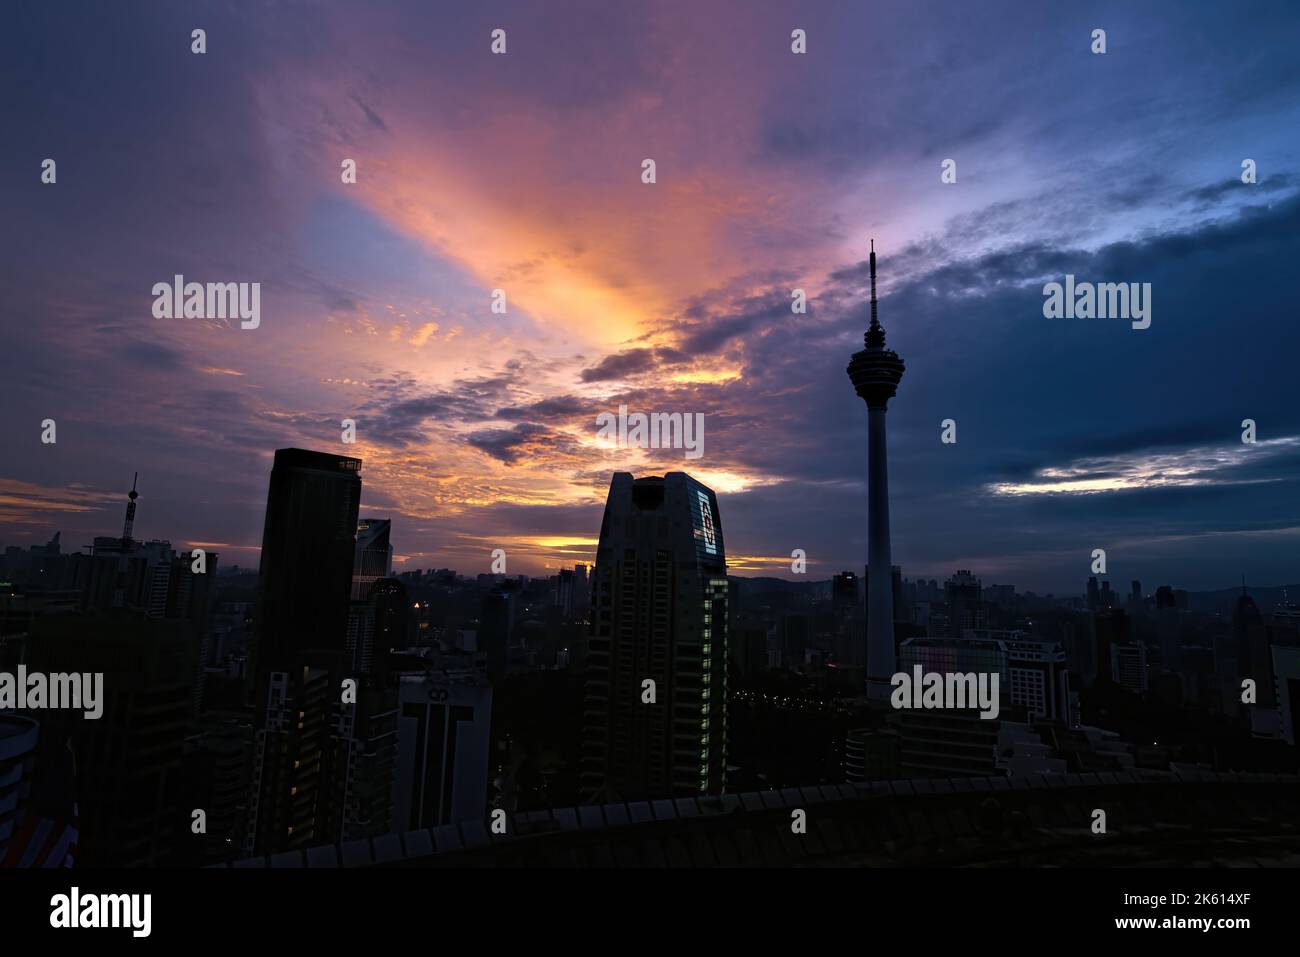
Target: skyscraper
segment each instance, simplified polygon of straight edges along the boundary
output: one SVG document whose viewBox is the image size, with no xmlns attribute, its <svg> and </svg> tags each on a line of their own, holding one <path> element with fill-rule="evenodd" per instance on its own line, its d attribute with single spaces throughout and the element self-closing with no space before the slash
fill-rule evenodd
<svg viewBox="0 0 1300 957">
<path fill-rule="evenodd" d="M 576 563 L 574 569 L 575 588 L 574 608 L 573 613 L 580 617 L 585 617 L 589 611 L 590 605 L 590 586 L 587 566 L 582 563 Z"/>
<path fill-rule="evenodd" d="M 401 675 L 399 679 L 399 716 L 397 722 L 396 772 L 392 786 L 393 825 L 399 830 L 411 830 L 485 819 L 491 764 L 492 689 L 482 672 L 466 671 Z"/>
<path fill-rule="evenodd" d="M 1113 681 L 1134 694 L 1145 694 L 1149 689 L 1146 647 L 1138 641 L 1111 645 L 1111 666 Z"/>
<path fill-rule="evenodd" d="M 725 782 L 728 611 L 725 551 L 716 497 L 712 491 L 681 471 L 638 479 L 622 471 L 613 475 L 602 524 L 593 576 L 590 650 L 585 695 L 581 788 L 585 800 L 611 801 L 721 793 Z"/>
<path fill-rule="evenodd" d="M 299 449 L 277 449 L 269 487 L 260 563 L 257 656 L 257 671 L 281 670 L 296 664 L 310 648 L 341 653 L 346 633 L 361 485 L 361 459 Z"/>
<path fill-rule="evenodd" d="M 977 629 L 985 627 L 986 623 L 981 598 L 981 582 L 970 571 L 960 569 L 945 582 L 944 589 L 945 601 L 948 608 L 948 616 L 949 636 L 957 638 L 962 637 L 968 629 Z"/>
<path fill-rule="evenodd" d="M 514 622 L 516 595 L 512 592 L 496 589 L 483 597 L 477 636 L 477 650 L 484 655 L 487 673 L 493 684 L 499 686 L 505 679 L 507 668 L 509 646 Z"/>
<path fill-rule="evenodd" d="M 260 570 L 256 657 L 256 730 L 246 852 L 267 853 L 341 838 L 349 744 L 336 729 L 350 726 L 351 713 L 340 714 L 340 680 L 350 670 L 346 652 L 351 587 L 361 483 L 359 459 L 298 449 L 277 449 L 269 487 Z"/>
<path fill-rule="evenodd" d="M 1268 658 L 1268 638 L 1263 617 L 1254 601 L 1247 592 L 1243 581 L 1242 592 L 1235 605 L 1232 621 L 1236 648 L 1236 658 L 1239 671 L 1242 676 L 1254 677 L 1257 672 L 1261 672 L 1261 677 L 1268 672 L 1263 669 Z M 1272 700 L 1266 702 L 1261 699 L 1261 704 L 1272 705 Z M 1260 684 L 1272 683 L 1259 680 Z"/>
<path fill-rule="evenodd" d="M 36 766 L 38 775 L 70 748 L 75 758 L 81 838 L 77 862 L 93 867 L 159 866 L 168 863 L 181 833 L 186 830 L 189 810 L 178 807 L 177 800 L 198 655 L 198 641 L 189 622 L 148 618 L 130 610 L 115 610 L 97 614 L 44 615 L 33 622 L 29 668 L 45 674 L 102 673 L 101 717 L 88 721 L 76 710 L 50 709 L 41 712 Z"/>
<path fill-rule="evenodd" d="M 1102 684 L 1110 683 L 1117 680 L 1113 674 L 1112 667 L 1113 649 L 1118 646 L 1130 644 L 1130 619 L 1121 609 L 1100 610 L 1091 617 L 1093 633 L 1092 649 L 1093 679 Z"/>
<path fill-rule="evenodd" d="M 576 595 L 576 585 L 574 569 L 561 569 L 555 577 L 554 596 L 554 602 L 565 618 L 571 618 L 574 612 Z"/>
<path fill-rule="evenodd" d="M 873 243 L 869 258 L 871 293 L 871 321 L 864 338 L 865 348 L 853 355 L 847 371 L 857 393 L 868 406 L 868 568 L 867 621 L 867 695 L 874 700 L 887 701 L 895 663 L 887 466 L 886 421 L 887 403 L 895 394 L 905 368 L 902 359 L 893 351 L 885 348 L 885 333 L 877 318 L 876 264 Z"/>
<path fill-rule="evenodd" d="M 393 550 L 390 540 L 391 532 L 391 519 L 362 518 L 357 525 L 352 581 L 352 601 L 366 601 L 375 582 L 390 576 Z"/>
</svg>

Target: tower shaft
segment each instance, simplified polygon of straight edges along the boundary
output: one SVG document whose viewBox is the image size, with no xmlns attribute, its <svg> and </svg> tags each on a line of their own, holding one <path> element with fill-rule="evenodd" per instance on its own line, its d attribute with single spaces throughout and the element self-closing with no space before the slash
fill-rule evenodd
<svg viewBox="0 0 1300 957">
<path fill-rule="evenodd" d="M 886 409 L 882 407 L 868 409 L 868 557 L 869 575 L 867 601 L 867 692 L 870 699 L 888 699 L 891 678 L 896 666 L 895 659 L 891 547 L 890 538 L 886 430 Z"/>
</svg>

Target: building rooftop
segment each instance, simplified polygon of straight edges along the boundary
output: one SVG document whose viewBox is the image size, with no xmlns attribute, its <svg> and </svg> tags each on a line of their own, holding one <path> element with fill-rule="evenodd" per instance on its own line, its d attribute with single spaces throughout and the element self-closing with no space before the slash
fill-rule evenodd
<svg viewBox="0 0 1300 957">
<path fill-rule="evenodd" d="M 718 798 L 604 804 L 514 814 L 505 835 L 491 835 L 486 822 L 476 821 L 239 861 L 230 867 L 507 866 L 703 867 L 726 866 L 1086 866 L 1139 864 L 1300 866 L 1300 777 L 1280 774 L 1217 774 L 1195 768 L 1167 772 L 1147 771 L 883 781 L 728 794 Z M 1107 835 L 1090 833 L 1091 808 L 1105 807 L 1112 823 Z M 807 834 L 791 833 L 791 811 L 807 811 Z"/>
</svg>

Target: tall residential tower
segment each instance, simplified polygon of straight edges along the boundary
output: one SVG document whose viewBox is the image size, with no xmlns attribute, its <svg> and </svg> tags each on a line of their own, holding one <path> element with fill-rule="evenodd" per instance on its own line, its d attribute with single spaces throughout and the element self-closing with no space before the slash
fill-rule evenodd
<svg viewBox="0 0 1300 957">
<path fill-rule="evenodd" d="M 592 584 L 591 634 L 585 697 L 581 785 L 585 801 L 610 801 L 720 794 L 725 784 L 728 596 L 723 536 L 714 492 L 682 472 L 637 479 L 622 471 L 613 475 L 602 524 Z"/>
</svg>

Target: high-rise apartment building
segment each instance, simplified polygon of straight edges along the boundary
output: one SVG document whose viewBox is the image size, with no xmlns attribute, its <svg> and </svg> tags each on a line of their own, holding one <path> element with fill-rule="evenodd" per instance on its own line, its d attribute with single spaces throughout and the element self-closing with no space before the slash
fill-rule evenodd
<svg viewBox="0 0 1300 957">
<path fill-rule="evenodd" d="M 725 782 L 728 615 L 725 552 L 716 495 L 684 472 L 671 472 L 662 477 L 633 478 L 628 472 L 613 475 L 603 519 L 593 577 L 590 646 L 585 696 L 581 792 L 587 800 L 626 800 L 721 793 Z"/>
</svg>

